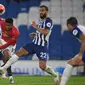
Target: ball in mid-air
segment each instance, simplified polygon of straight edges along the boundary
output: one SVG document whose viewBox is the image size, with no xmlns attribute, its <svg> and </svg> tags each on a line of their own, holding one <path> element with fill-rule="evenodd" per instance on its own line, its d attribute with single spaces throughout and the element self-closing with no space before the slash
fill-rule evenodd
<svg viewBox="0 0 85 85">
<path fill-rule="evenodd" d="M 0 15 L 4 14 L 5 10 L 5 9 L 4 5 L 0 4 Z"/>
</svg>

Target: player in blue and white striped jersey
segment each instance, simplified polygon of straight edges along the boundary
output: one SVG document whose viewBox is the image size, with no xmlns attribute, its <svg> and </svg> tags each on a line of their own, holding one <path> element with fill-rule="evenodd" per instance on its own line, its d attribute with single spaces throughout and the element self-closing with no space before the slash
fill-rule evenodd
<svg viewBox="0 0 85 85">
<path fill-rule="evenodd" d="M 55 82 L 56 84 L 59 79 L 59 74 L 53 71 L 50 66 L 46 65 L 47 57 L 47 45 L 49 41 L 49 36 L 50 36 L 53 25 L 53 24 L 52 20 L 48 17 L 48 7 L 44 5 L 40 6 L 40 11 L 39 9 L 40 15 L 40 19 L 37 25 L 35 21 L 32 22 L 32 25 L 35 30 L 36 28 L 36 32 L 31 33 L 30 36 L 34 38 L 33 39 L 32 43 L 29 43 L 25 45 L 16 52 L 17 53 L 12 55 L 13 57 L 12 56 L 4 66 L 0 68 L 0 70 L 4 71 L 12 64 L 20 58 L 18 57 L 24 56 L 22 55 L 27 55 L 36 53 L 37 56 L 39 60 L 39 64 L 40 68 L 50 74 L 55 78 L 53 79 L 57 81 Z"/>
<path fill-rule="evenodd" d="M 36 34 L 33 40 L 34 44 L 36 44 L 42 46 L 46 46 L 48 44 L 50 33 L 51 35 L 51 31 L 53 27 L 53 25 L 52 20 L 48 17 L 44 20 L 40 19 L 38 23 L 37 27 L 38 28 L 48 31 L 49 29 L 49 33 L 45 33 L 44 31 L 44 33 L 37 30 L 36 31 Z M 35 28 L 36 25 L 36 24 L 34 21 L 33 20 L 33 25 L 35 24 L 34 28 L 36 29 L 36 27 Z"/>
<path fill-rule="evenodd" d="M 83 65 L 85 64 L 85 26 L 79 25 L 78 26 L 78 22 L 76 18 L 74 17 L 70 17 L 67 21 L 67 27 L 70 33 L 81 42 L 81 45 L 79 53 L 76 55 L 75 56 L 75 57 L 69 60 L 63 73 L 61 80 L 60 85 L 66 85 L 66 84 L 68 80 L 71 75 L 73 68 L 73 67 Z"/>
</svg>

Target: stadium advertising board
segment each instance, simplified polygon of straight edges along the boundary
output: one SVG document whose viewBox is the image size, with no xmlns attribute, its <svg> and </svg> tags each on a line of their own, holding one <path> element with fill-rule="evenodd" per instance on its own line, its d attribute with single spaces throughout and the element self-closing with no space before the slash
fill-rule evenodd
<svg viewBox="0 0 85 85">
<path fill-rule="evenodd" d="M 42 71 L 39 67 L 39 62 L 37 61 L 20 61 L 16 62 L 16 63 L 12 65 L 12 70 L 14 74 L 27 75 L 40 75 L 38 76 L 43 75 L 48 75 L 46 72 Z M 67 61 L 53 61 L 55 60 L 51 61 L 53 60 L 47 62 L 47 64 L 51 66 L 54 70 L 60 72 L 61 76 L 66 65 Z M 73 73 L 73 75 L 77 75 L 77 68 L 74 68 L 72 75 Z"/>
</svg>

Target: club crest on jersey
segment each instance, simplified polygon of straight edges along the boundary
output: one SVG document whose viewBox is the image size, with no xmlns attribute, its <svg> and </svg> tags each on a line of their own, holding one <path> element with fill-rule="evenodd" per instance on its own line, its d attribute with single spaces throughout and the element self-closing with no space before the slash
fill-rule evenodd
<svg viewBox="0 0 85 85">
<path fill-rule="evenodd" d="M 73 30 L 73 35 L 77 35 L 78 31 L 79 30 L 74 29 L 76 30 Z"/>
<path fill-rule="evenodd" d="M 51 23 L 48 22 L 47 25 L 47 27 L 51 27 Z"/>
</svg>

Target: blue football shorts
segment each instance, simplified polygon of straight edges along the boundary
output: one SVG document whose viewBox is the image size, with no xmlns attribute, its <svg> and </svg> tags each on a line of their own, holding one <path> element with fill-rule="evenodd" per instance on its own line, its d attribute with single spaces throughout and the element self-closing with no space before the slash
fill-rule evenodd
<svg viewBox="0 0 85 85">
<path fill-rule="evenodd" d="M 37 53 L 36 54 L 39 60 L 45 61 L 46 63 L 47 59 L 47 47 L 45 46 L 40 46 L 33 43 L 29 43 L 23 46 L 23 48 L 29 52 L 31 54 Z"/>
</svg>

